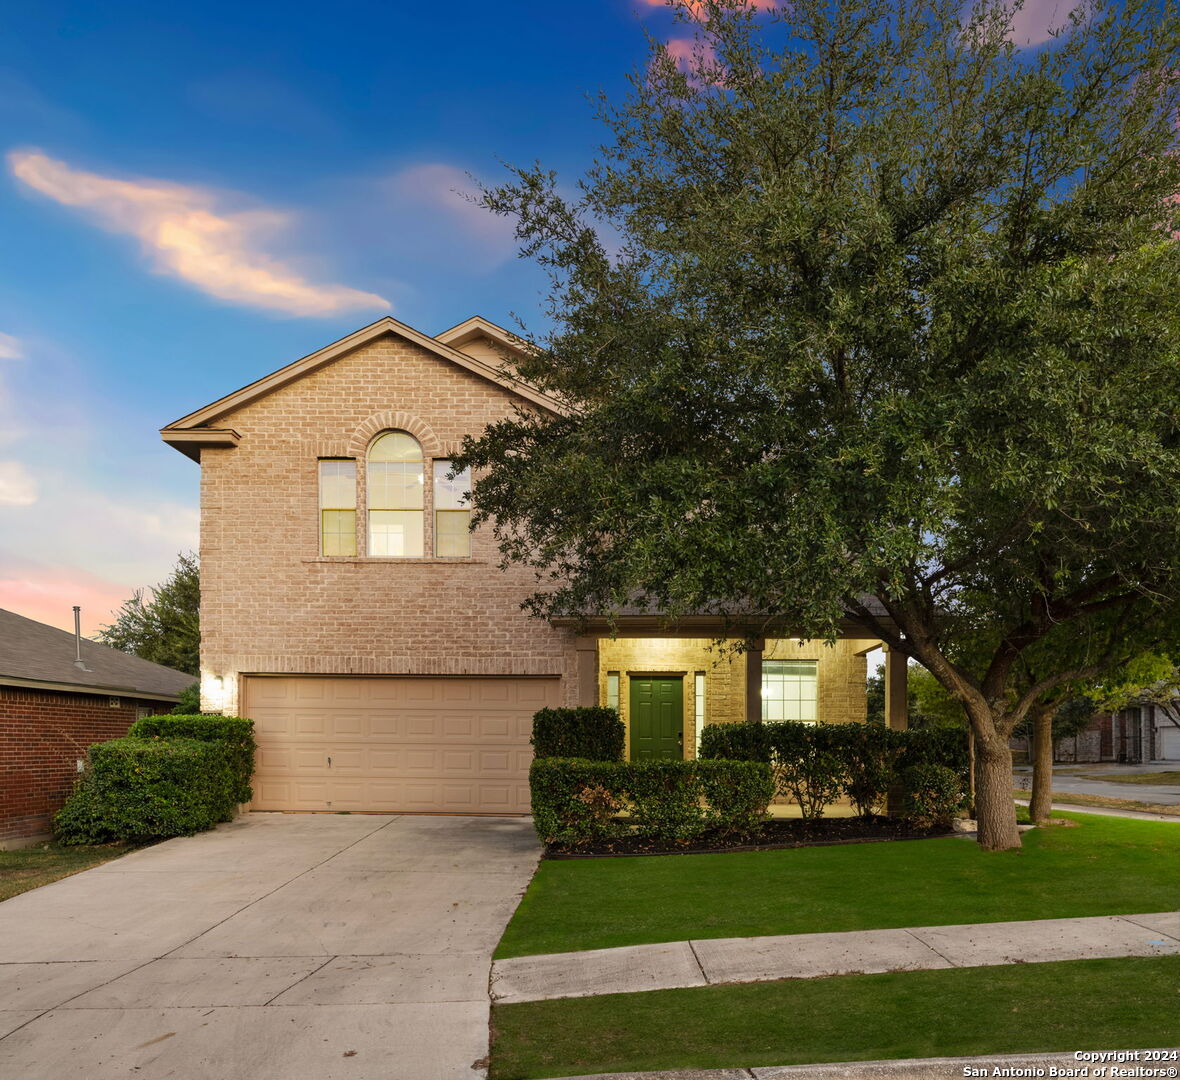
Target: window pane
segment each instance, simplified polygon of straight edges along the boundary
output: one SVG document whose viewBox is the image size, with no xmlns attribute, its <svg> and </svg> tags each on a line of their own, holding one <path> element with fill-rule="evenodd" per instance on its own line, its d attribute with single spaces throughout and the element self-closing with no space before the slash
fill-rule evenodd
<svg viewBox="0 0 1180 1080">
<path fill-rule="evenodd" d="M 424 507 L 424 478 L 422 462 L 380 462 L 370 461 L 368 469 L 368 505 L 370 510 L 416 510 Z"/>
<path fill-rule="evenodd" d="M 421 557 L 423 553 L 423 511 L 405 511 L 371 510 L 369 514 L 369 540 L 368 555 L 373 556 L 400 557 Z"/>
<path fill-rule="evenodd" d="M 326 556 L 356 556 L 356 515 L 354 510 L 322 510 L 321 514 L 322 554 Z"/>
<path fill-rule="evenodd" d="M 619 710 L 620 676 L 619 672 L 608 672 L 607 677 L 607 706 L 617 711 Z"/>
<path fill-rule="evenodd" d="M 792 720 L 808 722 L 815 722 L 817 718 L 817 661 L 764 661 L 762 667 L 762 715 L 764 720 Z"/>
<path fill-rule="evenodd" d="M 699 749 L 702 729 L 705 725 L 705 673 L 697 672 L 694 676 L 694 713 L 696 736 L 696 744 L 699 754 Z"/>
<path fill-rule="evenodd" d="M 470 512 L 465 510 L 442 510 L 435 513 L 435 539 L 436 555 L 440 557 L 471 557 L 471 535 L 469 530 Z"/>
<path fill-rule="evenodd" d="M 447 479 L 451 468 L 450 460 L 439 459 L 434 461 L 434 494 L 436 510 L 453 510 L 466 509 L 467 505 L 463 495 L 470 489 L 470 470 L 464 470 L 453 479 Z"/>
<path fill-rule="evenodd" d="M 356 462 L 351 460 L 320 460 L 319 465 L 320 491 L 320 508 L 325 509 L 356 509 Z"/>
<path fill-rule="evenodd" d="M 420 446 L 414 438 L 405 432 L 393 431 L 382 435 L 371 446 L 368 457 L 370 462 L 410 462 L 423 460 L 423 454 Z"/>
</svg>

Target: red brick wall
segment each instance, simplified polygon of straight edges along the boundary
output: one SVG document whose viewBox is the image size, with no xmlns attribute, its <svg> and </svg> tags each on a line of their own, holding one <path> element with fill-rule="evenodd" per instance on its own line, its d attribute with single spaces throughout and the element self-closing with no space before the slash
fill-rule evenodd
<svg viewBox="0 0 1180 1080">
<path fill-rule="evenodd" d="M 169 711 L 171 704 L 124 698 L 0 686 L 0 842 L 51 832 L 51 818 L 72 789 L 78 774 L 76 764 L 91 744 L 126 735 L 140 708 L 151 707 L 153 712 Z"/>
</svg>

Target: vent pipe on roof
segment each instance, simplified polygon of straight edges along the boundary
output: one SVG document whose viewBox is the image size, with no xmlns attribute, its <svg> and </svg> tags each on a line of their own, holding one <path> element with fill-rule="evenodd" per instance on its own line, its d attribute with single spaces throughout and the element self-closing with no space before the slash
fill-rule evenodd
<svg viewBox="0 0 1180 1080">
<path fill-rule="evenodd" d="M 89 671 L 83 660 L 81 652 L 80 611 L 80 606 L 73 606 L 75 630 L 76 657 L 73 664 L 82 671 Z"/>
</svg>

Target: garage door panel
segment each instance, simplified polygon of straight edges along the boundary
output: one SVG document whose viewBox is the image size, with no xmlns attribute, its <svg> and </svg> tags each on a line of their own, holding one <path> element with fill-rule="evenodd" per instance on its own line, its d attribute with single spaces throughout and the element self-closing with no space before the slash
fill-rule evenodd
<svg viewBox="0 0 1180 1080">
<path fill-rule="evenodd" d="M 531 760 L 531 717 L 537 709 L 558 704 L 558 681 L 552 678 L 247 677 L 244 712 L 255 720 L 259 747 L 254 808 L 276 810 L 339 810 L 528 813 L 527 771 Z"/>
</svg>

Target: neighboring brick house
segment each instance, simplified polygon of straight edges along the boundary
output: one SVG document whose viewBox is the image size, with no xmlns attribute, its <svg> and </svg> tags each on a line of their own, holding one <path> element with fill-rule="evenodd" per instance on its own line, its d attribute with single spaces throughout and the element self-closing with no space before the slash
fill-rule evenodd
<svg viewBox="0 0 1180 1080">
<path fill-rule="evenodd" d="M 135 718 L 172 710 L 182 689 L 193 684 L 194 677 L 85 639 L 0 608 L 0 848 L 23 846 L 50 835 L 52 817 L 71 790 L 89 745 L 125 735 Z"/>
<path fill-rule="evenodd" d="M 260 745 L 255 809 L 527 813 L 530 718 L 541 706 L 608 702 L 618 706 L 628 729 L 628 753 L 636 757 L 692 757 L 701 724 L 766 716 L 840 722 L 865 720 L 865 653 L 881 644 L 853 625 L 834 647 L 768 639 L 752 652 L 726 659 L 707 647 L 721 626 L 706 618 L 683 619 L 672 629 L 652 617 L 622 616 L 615 638 L 606 624 L 528 618 L 519 605 L 536 588 L 532 570 L 501 568 L 488 530 L 468 531 L 467 478 L 448 480 L 449 462 L 463 440 L 519 408 L 556 410 L 557 403 L 505 374 L 519 344 L 504 330 L 477 316 L 433 338 L 386 317 L 165 427 L 162 438 L 201 464 L 202 699 L 205 708 L 253 717 Z M 904 664 L 891 665 L 891 722 L 904 726 Z"/>
<path fill-rule="evenodd" d="M 1119 711 L 1098 713 L 1086 728 L 1077 735 L 1058 740 L 1054 749 L 1054 760 L 1059 763 L 1113 762 L 1131 764 L 1143 764 L 1153 761 L 1180 761 L 1180 725 L 1175 718 L 1179 703 L 1166 710 L 1162 706 L 1148 702 L 1133 703 Z"/>
</svg>

